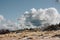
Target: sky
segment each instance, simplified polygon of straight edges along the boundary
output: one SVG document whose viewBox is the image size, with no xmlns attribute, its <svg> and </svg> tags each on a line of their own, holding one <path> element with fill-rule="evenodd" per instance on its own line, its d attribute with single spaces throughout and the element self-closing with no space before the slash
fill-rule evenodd
<svg viewBox="0 0 60 40">
<path fill-rule="evenodd" d="M 40 28 L 45 27 L 49 25 L 51 25 L 54 24 L 52 25 L 59 24 L 60 22 L 60 0 L 56 1 L 58 0 L 0 0 L 0 29 L 5 29 L 12 30 L 16 30 L 20 29 L 29 28 L 42 27 Z"/>
<path fill-rule="evenodd" d="M 16 21 L 16 19 L 20 17 L 22 15 L 23 15 L 24 12 L 33 8 L 39 9 L 40 8 L 48 8 L 53 7 L 57 9 L 59 13 L 60 11 L 60 3 L 58 2 L 55 1 L 57 0 L 0 0 L 0 15 L 2 15 L 8 20 Z"/>
</svg>

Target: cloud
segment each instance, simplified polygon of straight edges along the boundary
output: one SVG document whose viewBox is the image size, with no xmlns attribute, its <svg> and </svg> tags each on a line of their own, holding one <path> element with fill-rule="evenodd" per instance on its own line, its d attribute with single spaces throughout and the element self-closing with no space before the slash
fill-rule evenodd
<svg viewBox="0 0 60 40">
<path fill-rule="evenodd" d="M 0 15 L 0 30 L 3 29 L 7 29 L 11 31 L 18 30 L 17 23 L 14 22 L 10 20 L 5 19 L 3 15 Z"/>
<path fill-rule="evenodd" d="M 60 22 L 60 15 L 56 9 L 54 8 L 48 8 L 42 9 L 42 8 L 37 10 L 34 8 L 32 8 L 31 11 L 27 11 L 23 14 L 25 15 L 21 15 L 23 16 L 19 18 L 20 26 L 23 28 L 29 28 L 42 27 L 50 25 L 54 24 L 52 25 L 59 24 Z"/>
<path fill-rule="evenodd" d="M 4 18 L 1 14 L 0 16 L 0 21 L 3 20 L 4 20 Z"/>
<path fill-rule="evenodd" d="M 8 22 L 5 22 L 5 24 L 2 24 L 6 27 L 5 28 L 11 31 L 18 30 L 17 23 L 14 22 L 10 20 L 6 21 Z"/>
<path fill-rule="evenodd" d="M 56 2 L 60 2 L 60 0 L 56 0 Z"/>
<path fill-rule="evenodd" d="M 11 31 L 16 30 L 27 28 L 29 29 L 30 28 L 37 28 L 35 27 L 43 29 L 47 27 L 48 25 L 52 25 L 53 23 L 53 25 L 58 24 L 60 23 L 60 15 L 56 9 L 54 8 L 49 8 L 41 9 L 43 8 L 39 9 L 32 8 L 30 11 L 26 11 L 19 19 L 18 17 L 18 22 L 14 22 L 10 20 L 5 19 L 4 16 L 0 15 L 0 30 L 3 29 L 7 29 Z"/>
</svg>

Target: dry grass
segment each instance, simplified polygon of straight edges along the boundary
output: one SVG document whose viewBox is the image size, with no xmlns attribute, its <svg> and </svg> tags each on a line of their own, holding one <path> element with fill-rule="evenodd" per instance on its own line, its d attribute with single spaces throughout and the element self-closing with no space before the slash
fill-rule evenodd
<svg viewBox="0 0 60 40">
<path fill-rule="evenodd" d="M 43 31 L 45 32 L 41 31 L 32 32 L 30 31 L 24 31 L 20 33 L 15 33 L 17 32 L 5 34 L 0 35 L 0 40 L 14 40 L 12 39 L 17 40 L 24 40 L 22 39 L 27 37 L 27 39 L 29 39 L 34 40 L 35 38 L 35 40 L 43 38 L 43 39 L 46 38 L 51 38 L 55 37 L 57 36 L 56 35 L 60 35 L 60 30 L 56 30 L 58 31 Z M 59 36 L 56 37 L 58 37 L 59 38 Z M 59 40 L 60 40 L 60 39 L 59 39 Z"/>
</svg>

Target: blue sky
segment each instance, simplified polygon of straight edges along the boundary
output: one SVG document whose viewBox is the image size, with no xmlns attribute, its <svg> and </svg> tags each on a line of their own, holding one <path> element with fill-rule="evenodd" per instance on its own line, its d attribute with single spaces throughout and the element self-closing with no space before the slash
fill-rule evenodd
<svg viewBox="0 0 60 40">
<path fill-rule="evenodd" d="M 16 21 L 16 18 L 20 17 L 24 12 L 28 10 L 28 11 L 32 8 L 37 8 L 35 9 L 44 8 L 55 7 L 58 11 L 59 13 L 60 11 L 60 3 L 57 3 L 56 0 L 0 0 L 0 15 L 3 15 L 6 19 L 10 19 L 11 20 Z"/>
</svg>

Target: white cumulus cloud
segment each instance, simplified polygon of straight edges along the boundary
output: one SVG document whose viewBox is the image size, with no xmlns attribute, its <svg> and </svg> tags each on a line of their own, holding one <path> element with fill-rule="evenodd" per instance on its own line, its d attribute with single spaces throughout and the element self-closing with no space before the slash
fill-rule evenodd
<svg viewBox="0 0 60 40">
<path fill-rule="evenodd" d="M 1 14 L 0 16 L 0 21 L 3 20 L 4 20 L 4 18 Z"/>
<path fill-rule="evenodd" d="M 0 30 L 3 29 L 7 29 L 11 31 L 18 30 L 18 28 L 17 23 L 14 22 L 10 20 L 5 19 L 3 15 L 0 15 Z"/>
<path fill-rule="evenodd" d="M 49 8 L 41 9 L 43 8 L 39 9 L 32 8 L 30 11 L 26 11 L 19 19 L 18 17 L 18 24 L 17 22 L 13 22 L 10 20 L 5 19 L 7 20 L 5 20 L 4 16 L 0 15 L 0 30 L 3 29 L 7 29 L 11 31 L 20 29 L 29 28 L 37 28 L 35 27 L 39 28 L 43 29 L 47 27 L 46 26 L 50 25 L 54 24 L 52 25 L 59 24 L 60 22 L 60 15 L 56 9 L 54 8 Z M 44 28 L 42 28 L 42 27 L 43 27 Z"/>
<path fill-rule="evenodd" d="M 31 11 L 27 11 L 23 14 L 25 15 L 21 15 L 23 16 L 19 18 L 21 20 L 19 20 L 21 28 L 33 28 L 38 27 L 47 26 L 53 24 L 53 25 L 58 24 L 60 23 L 60 15 L 56 9 L 54 8 L 46 8 L 44 9 L 40 8 L 42 9 L 37 9 L 37 10 L 34 8 L 32 8 Z"/>
</svg>

